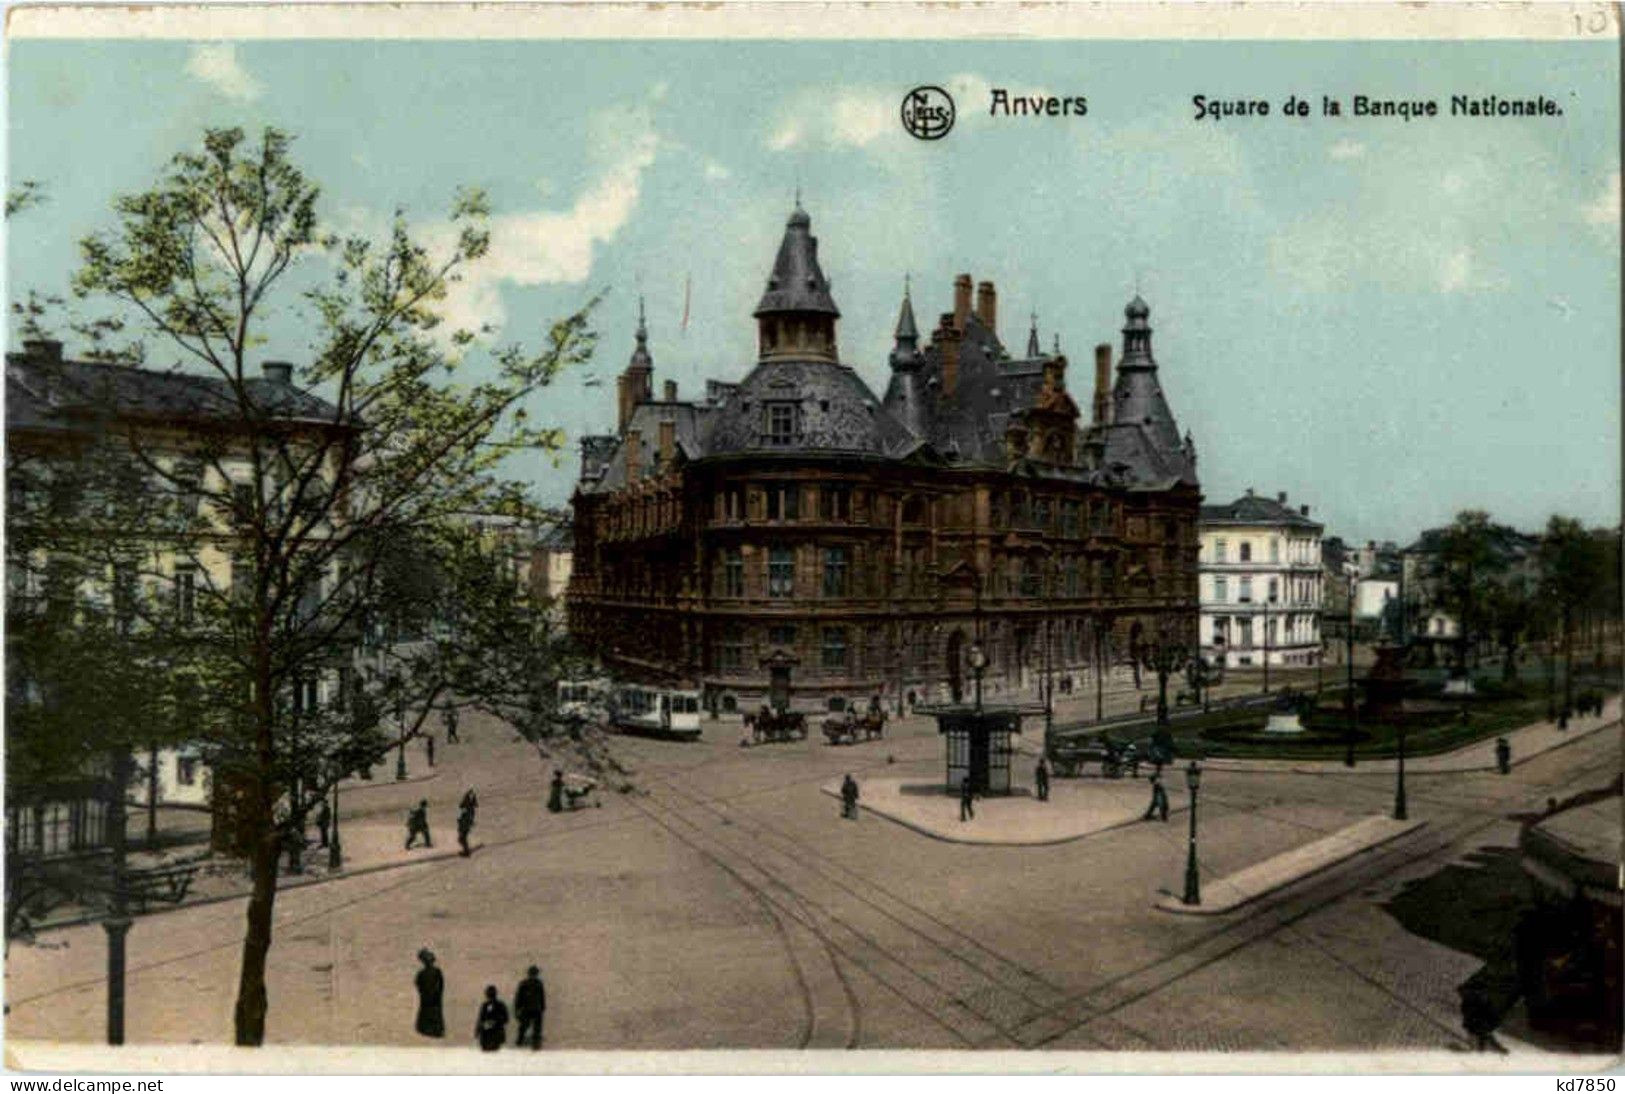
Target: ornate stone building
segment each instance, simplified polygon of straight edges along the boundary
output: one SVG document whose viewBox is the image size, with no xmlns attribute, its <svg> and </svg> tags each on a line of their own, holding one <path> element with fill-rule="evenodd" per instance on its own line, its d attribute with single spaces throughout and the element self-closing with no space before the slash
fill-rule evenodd
<svg viewBox="0 0 1625 1094">
<path fill-rule="evenodd" d="M 584 438 L 575 507 L 575 558 L 568 599 L 571 630 L 617 675 L 700 688 L 712 710 L 754 706 L 766 699 L 813 711 L 872 699 L 938 701 L 969 693 L 969 646 L 979 638 L 989 659 L 985 681 L 994 694 L 1036 687 L 1046 668 L 1079 682 L 1098 667 L 1125 673 L 1134 646 L 1159 632 L 1196 644 L 1199 491 L 1193 443 L 1180 435 L 1159 383 L 1146 304 L 1137 298 L 1128 305 L 1114 384 L 1110 345 L 1096 347 L 1092 408 L 1085 419 L 1068 391 L 1066 356 L 1041 350 L 1035 324 L 1022 355 L 1012 355 L 998 338 L 996 286 L 958 276 L 952 303 L 922 343 L 908 292 L 901 303 L 886 394 L 880 399 L 836 352 L 837 308 L 820 265 L 808 214 L 795 208 L 757 309 L 759 358 L 738 382 L 709 381 L 703 399 L 681 400 L 672 381 L 654 396 L 653 361 L 641 316 L 632 359 L 620 379 L 618 433 Z"/>
</svg>

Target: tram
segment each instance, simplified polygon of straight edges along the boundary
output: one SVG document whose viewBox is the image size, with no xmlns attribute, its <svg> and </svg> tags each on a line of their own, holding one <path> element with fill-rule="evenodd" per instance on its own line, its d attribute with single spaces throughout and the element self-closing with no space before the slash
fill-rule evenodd
<svg viewBox="0 0 1625 1094">
<path fill-rule="evenodd" d="M 610 689 L 610 682 L 602 676 L 564 680 L 560 680 L 557 685 L 558 711 L 561 717 L 577 719 L 584 722 L 598 723 L 604 720 Z"/>
<path fill-rule="evenodd" d="M 688 741 L 697 740 L 701 734 L 701 707 L 699 691 L 621 683 L 614 686 L 609 697 L 610 724 L 628 734 Z"/>
</svg>

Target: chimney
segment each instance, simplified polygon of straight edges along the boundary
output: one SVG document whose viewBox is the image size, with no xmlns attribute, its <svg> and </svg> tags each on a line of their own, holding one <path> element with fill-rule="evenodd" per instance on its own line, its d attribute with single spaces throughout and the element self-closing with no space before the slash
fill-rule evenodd
<svg viewBox="0 0 1625 1094">
<path fill-rule="evenodd" d="M 617 379 L 617 432 L 624 435 L 631 417 L 632 402 L 630 384 L 632 378 L 623 372 Z"/>
<path fill-rule="evenodd" d="M 1093 424 L 1104 425 L 1108 424 L 1110 407 L 1111 363 L 1111 344 L 1103 343 L 1095 347 L 1095 383 L 1093 403 Z"/>
<path fill-rule="evenodd" d="M 667 379 L 664 383 L 664 401 L 670 403 L 678 401 L 678 385 L 676 381 Z"/>
<path fill-rule="evenodd" d="M 1300 506 L 1300 514 L 1304 517 L 1308 517 L 1310 512 L 1310 505 L 1305 504 Z"/>
<path fill-rule="evenodd" d="M 675 420 L 662 420 L 659 424 L 659 453 L 662 467 L 670 467 L 675 455 Z M 668 386 L 672 386 L 668 380 Z"/>
<path fill-rule="evenodd" d="M 1278 503 L 1284 505 L 1286 504 L 1288 496 L 1286 491 L 1279 491 L 1277 497 Z"/>
<path fill-rule="evenodd" d="M 641 430 L 628 430 L 625 434 L 624 444 L 626 477 L 628 485 L 636 481 L 640 470 L 641 444 Z"/>
<path fill-rule="evenodd" d="M 1254 497 L 1254 490 L 1251 486 L 1246 489 L 1246 497 Z"/>
<path fill-rule="evenodd" d="M 967 273 L 956 276 L 954 284 L 954 307 L 952 323 L 955 330 L 963 332 L 971 307 L 972 277 Z"/>
<path fill-rule="evenodd" d="M 963 335 L 962 328 L 954 326 L 954 318 L 952 314 L 945 313 L 941 318 L 937 333 L 941 359 L 941 397 L 952 398 L 956 390 L 960 347 Z M 969 280 L 967 276 L 964 280 L 965 294 L 968 302 Z"/>
<path fill-rule="evenodd" d="M 991 332 L 997 334 L 997 298 L 995 284 L 991 281 L 981 281 L 977 287 L 976 314 L 983 325 Z"/>
<path fill-rule="evenodd" d="M 23 349 L 28 356 L 42 361 L 47 364 L 61 364 L 63 344 L 60 340 L 44 339 L 33 339 L 23 341 Z"/>
<path fill-rule="evenodd" d="M 265 379 L 270 382 L 283 385 L 291 385 L 292 379 L 293 363 L 282 361 L 265 361 L 262 365 L 262 371 Z"/>
</svg>

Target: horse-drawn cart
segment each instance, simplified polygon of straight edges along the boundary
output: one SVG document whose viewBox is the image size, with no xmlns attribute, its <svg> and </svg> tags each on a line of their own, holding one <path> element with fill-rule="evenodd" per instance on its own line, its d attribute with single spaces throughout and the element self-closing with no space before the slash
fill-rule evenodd
<svg viewBox="0 0 1625 1094">
<path fill-rule="evenodd" d="M 887 716 L 884 711 L 874 710 L 861 717 L 829 718 L 823 724 L 823 731 L 830 745 L 852 744 L 883 737 Z"/>
<path fill-rule="evenodd" d="M 753 744 L 780 742 L 805 739 L 808 734 L 805 713 L 786 710 L 778 711 L 765 708 L 756 713 L 744 715 L 744 723 Z"/>
</svg>

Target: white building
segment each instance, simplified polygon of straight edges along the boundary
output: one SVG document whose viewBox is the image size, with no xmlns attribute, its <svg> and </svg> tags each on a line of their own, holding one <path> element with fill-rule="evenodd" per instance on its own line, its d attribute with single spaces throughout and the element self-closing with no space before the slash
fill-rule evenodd
<svg viewBox="0 0 1625 1094">
<path fill-rule="evenodd" d="M 1384 610 L 1389 601 L 1398 601 L 1400 585 L 1398 577 L 1361 577 L 1356 586 L 1354 614 L 1361 621 L 1377 621 L 1381 619 Z"/>
<path fill-rule="evenodd" d="M 1200 640 L 1204 656 L 1211 662 L 1229 667 L 1272 666 L 1315 665 L 1322 655 L 1321 614 L 1323 601 L 1321 542 L 1323 526 L 1309 518 L 1309 507 L 1290 508 L 1284 492 L 1269 500 L 1250 491 L 1230 504 L 1202 507 L 1200 523 Z"/>
</svg>

